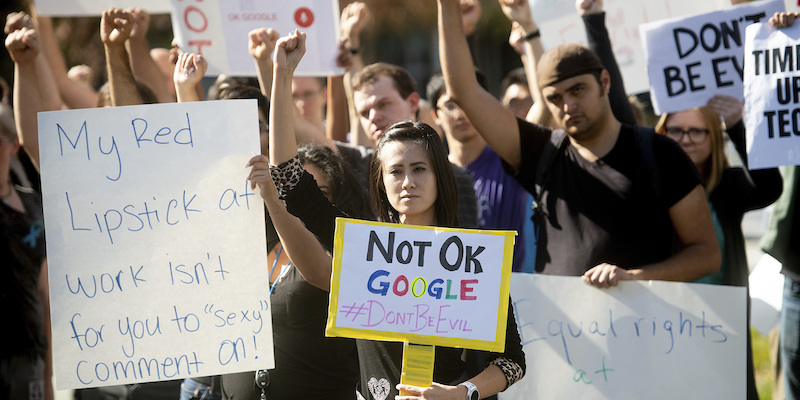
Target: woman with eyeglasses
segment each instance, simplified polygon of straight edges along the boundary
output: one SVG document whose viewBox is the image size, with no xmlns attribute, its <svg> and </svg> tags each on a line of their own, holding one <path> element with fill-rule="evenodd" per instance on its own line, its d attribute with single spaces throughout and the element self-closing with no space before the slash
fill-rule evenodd
<svg viewBox="0 0 800 400">
<path fill-rule="evenodd" d="M 663 134 L 677 141 L 695 165 L 705 185 L 705 190 L 722 256 L 722 262 L 719 272 L 702 278 L 695 282 L 741 286 L 747 287 L 749 271 L 741 225 L 745 212 L 765 207 L 777 200 L 782 190 L 782 179 L 778 169 L 748 170 L 745 143 L 745 131 L 741 116 L 742 105 L 740 101 L 726 96 L 714 96 L 707 106 L 662 115 L 655 128 L 657 133 Z M 714 109 L 725 111 L 732 109 L 726 116 L 727 133 L 745 165 L 741 167 L 731 167 L 725 152 L 725 136 L 720 115 Z M 757 399 L 753 370 L 749 329 L 747 333 L 748 345 L 748 399 Z M 748 323 L 749 327 L 749 297 L 748 293 Z"/>
<path fill-rule="evenodd" d="M 702 278 L 697 282 L 747 286 L 748 268 L 741 225 L 742 219 L 745 212 L 765 207 L 774 202 L 779 196 L 782 190 L 782 178 L 777 168 L 749 171 L 747 167 L 744 124 L 739 113 L 737 119 L 729 117 L 727 133 L 744 163 L 744 167 L 731 167 L 725 152 L 725 132 L 722 127 L 720 114 L 707 106 L 662 115 L 656 126 L 656 131 L 677 141 L 695 165 L 704 183 L 706 192 L 723 258 L 722 265 L 719 272 Z M 731 98 L 719 99 L 723 96 L 715 96 L 721 101 L 739 101 Z"/>
</svg>

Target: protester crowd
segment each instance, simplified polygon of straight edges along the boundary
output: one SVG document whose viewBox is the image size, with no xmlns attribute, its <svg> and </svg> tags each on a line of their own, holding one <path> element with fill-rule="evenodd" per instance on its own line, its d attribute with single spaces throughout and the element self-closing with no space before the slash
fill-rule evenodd
<svg viewBox="0 0 800 400">
<path fill-rule="evenodd" d="M 337 62 L 345 76 L 321 78 L 293 76 L 306 51 L 306 33 L 296 31 L 282 37 L 269 25 L 253 31 L 245 38 L 258 75 L 254 78 L 220 76 L 206 93 L 201 84 L 209 66 L 205 57 L 178 49 L 151 49 L 146 37 L 150 16 L 142 9 L 109 9 L 102 14 L 99 34 L 105 50 L 107 81 L 100 89 L 87 84 L 85 68 L 67 67 L 49 17 L 37 15 L 34 8 L 6 15 L 5 45 L 15 65 L 12 88 L 5 85 L 0 113 L 0 208 L 3 259 L 2 302 L 15 346 L 4 346 L 0 363 L 0 399 L 53 398 L 47 277 L 39 168 L 38 112 L 55 110 L 228 99 L 257 99 L 261 154 L 251 159 L 246 173 L 265 204 L 269 277 L 263 289 L 271 298 L 276 367 L 272 370 L 187 379 L 177 384 L 122 389 L 116 397 L 197 399 L 396 398 L 471 399 L 493 397 L 525 376 L 526 363 L 510 300 L 504 351 L 496 353 L 437 346 L 432 387 L 400 384 L 403 343 L 325 337 L 335 217 L 344 216 L 399 224 L 517 231 L 512 270 L 554 275 L 578 276 L 602 290 L 625 280 L 660 280 L 748 286 L 748 268 L 741 224 L 744 214 L 779 200 L 764 250 L 783 263 L 786 291 L 781 321 L 781 354 L 787 399 L 800 398 L 800 268 L 795 207 L 800 177 L 792 167 L 748 171 L 742 101 L 728 96 L 714 95 L 705 106 L 662 115 L 655 127 L 642 127 L 628 98 L 606 27 L 602 0 L 576 0 L 576 7 L 586 28 L 589 47 L 566 42 L 544 52 L 540 30 L 527 0 L 498 0 L 512 27 L 508 42 L 520 56 L 522 67 L 507 74 L 499 99 L 492 96 L 482 72 L 474 67 L 469 40 L 481 11 L 476 0 L 437 0 L 440 69 L 422 89 L 403 65 L 363 62 L 361 48 L 371 11 L 361 2 L 348 3 L 341 14 Z M 748 330 L 747 399 L 757 399 Z M 76 399 L 113 397 L 113 389 L 75 391 Z M 769 20 L 775 27 L 791 26 L 798 13 L 782 13 Z M 745 165 L 733 166 L 725 152 L 729 141 Z"/>
</svg>

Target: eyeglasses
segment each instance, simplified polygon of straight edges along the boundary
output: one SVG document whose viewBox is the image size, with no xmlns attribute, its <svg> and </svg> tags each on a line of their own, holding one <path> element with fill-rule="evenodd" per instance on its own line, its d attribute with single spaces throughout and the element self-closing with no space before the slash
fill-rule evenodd
<svg viewBox="0 0 800 400">
<path fill-rule="evenodd" d="M 677 142 L 680 142 L 683 138 L 684 135 L 688 135 L 691 142 L 695 144 L 703 144 L 706 140 L 708 136 L 709 130 L 707 129 L 695 128 L 691 128 L 687 130 L 684 130 L 680 128 L 666 128 L 666 135 Z"/>
</svg>

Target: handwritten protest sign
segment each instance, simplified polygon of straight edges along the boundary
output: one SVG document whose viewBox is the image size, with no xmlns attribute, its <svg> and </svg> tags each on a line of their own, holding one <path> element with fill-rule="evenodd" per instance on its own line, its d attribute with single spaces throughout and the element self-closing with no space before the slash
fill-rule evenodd
<svg viewBox="0 0 800 400">
<path fill-rule="evenodd" d="M 765 21 L 776 12 L 784 10 L 783 0 L 772 0 L 744 4 L 723 10 L 687 18 L 671 19 L 640 25 L 642 41 L 645 48 L 651 91 L 651 97 L 656 114 L 667 113 L 705 105 L 710 98 L 718 94 L 731 96 L 739 99 L 743 99 L 744 39 L 744 29 L 750 24 Z"/>
<path fill-rule="evenodd" d="M 99 16 L 104 11 L 110 8 L 141 8 L 152 14 L 161 14 L 170 12 L 170 7 L 168 3 L 161 0 L 36 0 L 36 7 L 37 13 L 41 15 L 70 17 L 81 16 Z"/>
<path fill-rule="evenodd" d="M 224 101 L 150 105 L 39 113 L 42 186 L 50 281 L 54 358 L 58 388 L 80 388 L 202 376 L 272 367 L 274 363 L 266 265 L 265 217 L 262 202 L 248 187 L 246 162 L 260 150 L 256 100 L 232 100 Z"/>
<path fill-rule="evenodd" d="M 606 26 L 616 59 L 625 81 L 625 88 L 628 93 L 641 93 L 650 90 L 645 55 L 640 41 L 638 25 L 665 18 L 676 17 L 714 11 L 731 4 L 726 0 L 710 0 L 706 1 L 686 0 L 605 0 L 604 5 Z M 587 44 L 587 37 L 584 25 L 576 10 L 574 0 L 533 0 L 532 5 L 532 12 L 542 33 L 542 42 L 546 48 L 567 42 Z"/>
<path fill-rule="evenodd" d="M 623 281 L 615 288 L 599 289 L 583 282 L 581 278 L 522 274 L 512 274 L 511 291 L 527 365 L 526 377 L 499 395 L 501 399 L 640 399 L 743 399 L 746 395 L 746 293 L 743 287 L 649 281 Z"/>
<path fill-rule="evenodd" d="M 800 164 L 800 74 L 800 25 L 796 24 L 788 28 L 776 29 L 767 23 L 753 25 L 747 28 L 745 51 L 745 99 L 747 143 L 749 168 L 756 169 Z"/>
<path fill-rule="evenodd" d="M 339 8 L 337 0 L 300 0 L 288 2 L 277 0 L 255 1 L 251 0 L 233 1 L 207 0 L 172 0 L 172 24 L 177 42 L 183 51 L 203 54 L 209 63 L 208 75 L 226 74 L 244 76 L 255 76 L 256 72 L 253 60 L 248 52 L 248 32 L 258 28 L 273 28 L 283 36 L 297 29 L 307 34 L 307 51 L 295 74 L 299 76 L 317 76 L 340 75 L 344 72 L 335 64 L 339 34 Z"/>
<path fill-rule="evenodd" d="M 504 347 L 508 305 L 508 287 L 515 231 L 484 231 L 399 225 L 338 218 L 337 225 L 327 335 L 381 340 L 402 341 L 419 344 L 502 351 Z"/>
</svg>

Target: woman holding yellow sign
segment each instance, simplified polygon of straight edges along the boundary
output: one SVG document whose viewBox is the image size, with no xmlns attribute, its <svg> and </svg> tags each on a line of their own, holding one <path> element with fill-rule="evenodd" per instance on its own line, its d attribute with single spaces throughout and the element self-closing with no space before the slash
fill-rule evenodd
<svg viewBox="0 0 800 400">
<path fill-rule="evenodd" d="M 309 283 L 328 290 L 332 268 L 330 252 L 333 242 L 335 217 L 346 216 L 329 203 L 308 173 L 304 172 L 297 156 L 291 96 L 291 81 L 294 71 L 305 51 L 305 34 L 296 32 L 279 40 L 275 52 L 271 113 L 270 157 L 256 156 L 250 162 L 252 169 L 249 178 L 253 187 L 258 187 L 284 246 L 298 269 Z M 434 130 L 423 123 L 402 122 L 389 127 L 380 140 L 373 158 L 370 175 L 372 202 L 379 220 L 385 222 L 430 226 L 457 226 L 456 186 L 443 144 Z M 366 399 L 407 399 L 428 398 L 477 399 L 497 394 L 524 376 L 525 359 L 513 314 L 509 309 L 504 353 L 492 353 L 485 370 L 473 377 L 467 376 L 465 364 L 462 360 L 463 349 L 440 347 L 436 348 L 433 376 L 434 382 L 429 388 L 400 384 L 403 343 L 359 339 L 357 343 L 361 373 L 360 393 Z M 305 225 L 287 211 L 278 194 L 284 199 L 290 211 L 300 214 Z M 274 165 L 270 176 L 270 159 Z M 400 390 L 407 395 L 398 396 Z"/>
</svg>

